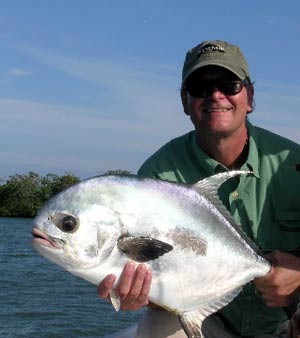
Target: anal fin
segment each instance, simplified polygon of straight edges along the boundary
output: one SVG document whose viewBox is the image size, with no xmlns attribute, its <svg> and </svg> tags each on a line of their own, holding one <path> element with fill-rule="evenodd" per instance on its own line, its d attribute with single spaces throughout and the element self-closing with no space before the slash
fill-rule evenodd
<svg viewBox="0 0 300 338">
<path fill-rule="evenodd" d="M 202 323 L 205 318 L 199 309 L 195 311 L 180 313 L 178 317 L 183 329 L 185 332 L 188 338 L 204 338 L 202 331 Z"/>
<path fill-rule="evenodd" d="M 200 308 L 192 311 L 183 312 L 178 314 L 178 317 L 183 329 L 185 332 L 188 338 L 206 338 L 202 332 L 202 324 L 205 319 L 210 315 L 216 312 L 222 308 L 230 302 L 238 295 L 242 288 L 238 287 L 230 292 L 214 300 L 214 302 L 206 304 Z"/>
</svg>

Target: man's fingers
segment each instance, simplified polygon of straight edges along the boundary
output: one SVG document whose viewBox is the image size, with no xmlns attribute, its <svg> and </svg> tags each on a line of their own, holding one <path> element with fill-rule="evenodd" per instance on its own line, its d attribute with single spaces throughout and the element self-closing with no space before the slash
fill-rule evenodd
<svg viewBox="0 0 300 338">
<path fill-rule="evenodd" d="M 141 265 L 138 266 L 135 272 L 134 278 L 133 280 L 132 287 L 129 294 L 132 298 L 137 298 L 140 294 L 143 287 L 148 270 L 145 266 L 141 264 Z"/>
<path fill-rule="evenodd" d="M 148 297 L 150 289 L 152 278 L 152 274 L 150 270 L 143 264 L 141 264 L 136 267 L 134 263 L 130 262 L 125 265 L 117 284 L 114 288 L 114 292 L 118 297 L 120 301 L 120 308 L 123 310 L 134 310 L 139 309 L 144 306 L 148 304 Z M 98 290 L 98 295 L 102 298 L 109 298 L 111 292 L 117 278 L 113 275 L 107 275 L 99 285 Z"/>
<path fill-rule="evenodd" d="M 109 295 L 112 288 L 116 279 L 116 278 L 113 274 L 106 276 L 99 285 L 98 288 L 98 293 L 99 297 L 104 299 L 109 298 Z"/>
<path fill-rule="evenodd" d="M 115 292 L 116 290 L 116 292 L 122 301 L 127 296 L 131 288 L 133 281 L 135 273 L 135 267 L 134 263 L 130 263 L 132 262 L 126 264 L 123 270 L 117 286 Z"/>
<path fill-rule="evenodd" d="M 152 280 L 152 274 L 150 270 L 147 270 L 147 272 L 145 276 L 143 285 L 140 293 L 141 295 L 141 297 L 149 299 L 148 298 L 149 294 Z"/>
<path fill-rule="evenodd" d="M 149 304 L 149 298 L 148 300 L 150 288 L 152 279 L 152 275 L 151 271 L 146 271 L 146 273 L 144 277 L 143 283 L 140 290 L 139 294 L 134 303 L 135 310 L 136 309 L 140 309 L 140 308 Z"/>
<path fill-rule="evenodd" d="M 261 295 L 265 302 L 267 306 L 272 307 L 284 307 L 289 306 L 292 302 L 293 304 L 294 300 L 295 294 L 285 294 L 279 291 L 281 290 L 273 286 L 273 288 L 266 289 L 265 291 L 261 292 Z"/>
<path fill-rule="evenodd" d="M 130 287 L 128 290 L 126 289 L 117 288 L 117 293 L 121 296 L 122 302 L 121 309 L 125 310 L 128 309 L 136 309 L 141 307 L 147 304 L 148 300 L 148 294 L 145 295 L 144 292 L 147 292 L 148 287 L 150 286 L 146 285 L 144 290 L 143 288 L 145 280 L 149 281 L 148 274 L 148 270 L 145 265 L 140 264 L 136 269 L 134 273 Z M 141 295 L 141 291 L 143 292 Z"/>
</svg>

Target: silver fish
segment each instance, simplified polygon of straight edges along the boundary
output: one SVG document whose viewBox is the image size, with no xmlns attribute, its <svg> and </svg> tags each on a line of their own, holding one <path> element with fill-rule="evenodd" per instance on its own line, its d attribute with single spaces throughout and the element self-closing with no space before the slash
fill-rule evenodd
<svg viewBox="0 0 300 338">
<path fill-rule="evenodd" d="M 251 174 L 243 171 L 231 171 L 215 175 L 191 185 L 180 184 L 135 176 L 121 175 L 101 176 L 85 180 L 65 190 L 48 201 L 39 212 L 34 221 L 33 236 L 33 246 L 39 253 L 71 273 L 98 285 L 105 276 L 110 273 L 120 276 L 124 264 L 129 261 L 146 263 L 152 271 L 153 277 L 149 298 L 154 303 L 177 314 L 187 337 L 202 337 L 201 325 L 204 319 L 227 304 L 238 295 L 243 285 L 257 277 L 266 275 L 270 269 L 270 263 L 259 255 L 256 247 L 242 232 L 217 196 L 218 187 L 228 179 L 240 174 Z M 115 306 L 118 308 L 117 299 L 114 299 Z"/>
</svg>

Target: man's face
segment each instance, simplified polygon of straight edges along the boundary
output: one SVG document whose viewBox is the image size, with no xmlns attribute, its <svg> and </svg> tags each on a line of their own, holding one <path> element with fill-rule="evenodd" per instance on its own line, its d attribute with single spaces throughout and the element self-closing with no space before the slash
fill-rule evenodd
<svg viewBox="0 0 300 338">
<path fill-rule="evenodd" d="M 244 86 L 239 86 L 239 79 L 231 72 L 221 67 L 213 66 L 209 66 L 194 72 L 186 81 L 186 87 L 182 91 L 182 100 L 185 113 L 190 116 L 196 130 L 204 135 L 208 133 L 223 136 L 229 136 L 240 130 L 240 128 L 245 128 L 245 122 L 247 113 L 251 111 L 252 107 L 253 92 Z M 238 90 L 243 87 L 237 94 L 222 92 L 222 88 L 228 88 L 228 81 L 232 87 L 236 82 Z"/>
</svg>

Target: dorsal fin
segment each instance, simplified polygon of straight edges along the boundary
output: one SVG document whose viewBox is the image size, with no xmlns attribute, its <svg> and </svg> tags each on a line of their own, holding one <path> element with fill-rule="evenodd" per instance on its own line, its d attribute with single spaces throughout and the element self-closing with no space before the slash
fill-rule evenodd
<svg viewBox="0 0 300 338">
<path fill-rule="evenodd" d="M 236 170 L 234 171 L 230 171 L 219 173 L 204 179 L 192 185 L 192 187 L 202 194 L 203 195 L 208 199 L 211 197 L 215 198 L 218 194 L 218 190 L 221 185 L 226 181 L 229 179 L 238 175 L 245 175 L 254 173 L 251 171 Z"/>
<path fill-rule="evenodd" d="M 259 249 L 248 237 L 243 231 L 226 208 L 220 199 L 218 195 L 218 189 L 223 183 L 229 179 L 238 175 L 242 175 L 253 174 L 253 172 L 251 171 L 235 170 L 237 171 L 230 171 L 217 174 L 204 179 L 192 185 L 192 187 L 202 195 L 218 209 L 218 210 L 233 227 L 241 236 L 247 243 L 255 252 L 259 253 Z"/>
<path fill-rule="evenodd" d="M 219 187 L 227 180 L 238 175 L 245 174 L 249 174 L 253 172 L 249 171 L 242 171 L 230 171 L 217 174 L 204 179 L 192 185 L 192 189 L 193 188 L 219 209 L 219 210 L 226 218 L 229 217 L 231 221 L 233 219 L 229 212 L 225 207 L 219 197 L 218 192 Z"/>
</svg>

